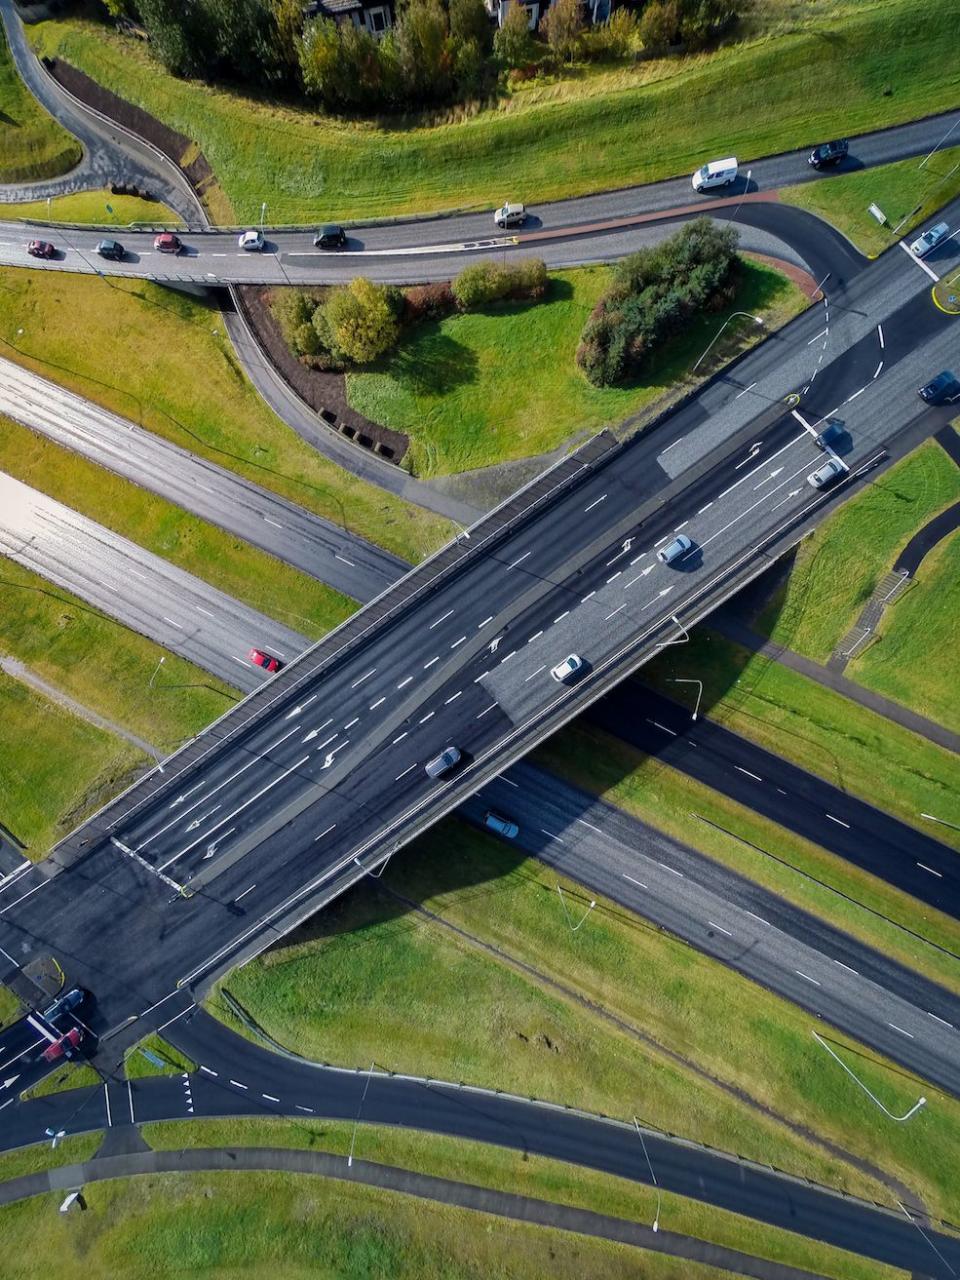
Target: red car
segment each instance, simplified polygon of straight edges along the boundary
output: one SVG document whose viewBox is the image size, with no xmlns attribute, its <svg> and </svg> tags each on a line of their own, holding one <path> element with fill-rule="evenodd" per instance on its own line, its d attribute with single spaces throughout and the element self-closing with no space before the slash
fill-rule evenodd
<svg viewBox="0 0 960 1280">
<path fill-rule="evenodd" d="M 250 661 L 256 665 L 261 667 L 271 673 L 278 671 L 284 665 L 279 659 L 255 648 L 249 651 L 248 657 Z"/>
<path fill-rule="evenodd" d="M 179 236 L 171 232 L 165 232 L 156 236 L 154 242 L 154 249 L 159 252 L 163 253 L 178 254 L 182 251 L 183 246 Z"/>
<path fill-rule="evenodd" d="M 56 1061 L 65 1056 L 69 1058 L 73 1056 L 73 1051 L 80 1045 L 82 1038 L 82 1032 L 76 1025 L 57 1040 L 50 1043 L 41 1055 L 44 1062 L 51 1063 Z"/>
<path fill-rule="evenodd" d="M 50 259 L 54 257 L 56 253 L 55 246 L 50 242 L 38 240 L 33 240 L 27 244 L 27 251 L 30 256 L 46 259 Z"/>
</svg>

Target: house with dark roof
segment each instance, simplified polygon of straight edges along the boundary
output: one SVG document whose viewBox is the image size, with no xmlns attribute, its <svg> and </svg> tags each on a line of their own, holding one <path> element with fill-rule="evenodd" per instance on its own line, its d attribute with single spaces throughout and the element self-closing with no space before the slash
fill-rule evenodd
<svg viewBox="0 0 960 1280">
<path fill-rule="evenodd" d="M 542 18 L 553 3 L 553 0 L 484 0 L 487 11 L 498 27 L 502 27 L 510 6 L 519 3 L 527 10 L 530 30 L 536 30 Z M 583 0 L 584 16 L 588 24 L 599 24 L 607 21 L 614 6 L 614 0 Z"/>
<path fill-rule="evenodd" d="M 392 0 L 311 0 L 304 8 L 305 18 L 327 17 L 339 23 L 350 22 L 355 26 L 364 28 L 377 39 L 393 26 L 395 14 Z"/>
</svg>

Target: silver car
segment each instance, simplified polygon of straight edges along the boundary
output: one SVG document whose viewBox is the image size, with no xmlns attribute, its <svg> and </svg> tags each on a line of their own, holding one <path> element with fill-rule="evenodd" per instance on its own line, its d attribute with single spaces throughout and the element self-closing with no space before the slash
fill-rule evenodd
<svg viewBox="0 0 960 1280">
<path fill-rule="evenodd" d="M 663 564 L 671 564 L 691 550 L 693 545 L 692 541 L 686 534 L 679 534 L 674 540 L 657 551 L 657 557 Z"/>
<path fill-rule="evenodd" d="M 553 679 L 561 683 L 567 683 L 575 679 L 582 671 L 585 665 L 583 658 L 576 654 L 572 654 L 551 669 L 550 674 Z"/>
<path fill-rule="evenodd" d="M 950 229 L 946 222 L 940 222 L 925 232 L 910 245 L 911 252 L 918 257 L 923 257 L 939 244 L 948 236 Z"/>
<path fill-rule="evenodd" d="M 524 205 L 520 203 L 513 203 L 507 202 L 494 213 L 495 224 L 502 229 L 507 227 L 521 225 L 526 221 L 527 215 Z"/>
<path fill-rule="evenodd" d="M 448 746 L 440 754 L 428 761 L 424 770 L 431 779 L 439 779 L 450 773 L 461 761 L 461 751 L 456 746 Z"/>
<path fill-rule="evenodd" d="M 807 477 L 808 483 L 815 488 L 820 489 L 828 488 L 836 479 L 848 472 L 848 467 L 842 460 L 836 457 L 831 457 L 816 470 Z"/>
</svg>

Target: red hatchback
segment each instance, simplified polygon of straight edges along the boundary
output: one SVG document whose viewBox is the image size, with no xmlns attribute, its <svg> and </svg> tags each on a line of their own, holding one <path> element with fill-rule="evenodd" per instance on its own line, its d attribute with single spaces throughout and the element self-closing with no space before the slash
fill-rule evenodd
<svg viewBox="0 0 960 1280">
<path fill-rule="evenodd" d="M 30 256 L 46 259 L 50 259 L 54 257 L 56 253 L 55 246 L 50 242 L 38 240 L 33 240 L 27 244 L 27 251 Z"/>
<path fill-rule="evenodd" d="M 163 253 L 178 254 L 182 251 L 183 246 L 179 236 L 171 232 L 165 232 L 156 236 L 154 242 L 154 249 L 159 252 Z"/>
<path fill-rule="evenodd" d="M 65 1056 L 69 1058 L 73 1056 L 73 1051 L 80 1045 L 82 1038 L 82 1031 L 77 1027 L 73 1027 L 56 1041 L 50 1043 L 41 1055 L 43 1060 L 48 1063 L 54 1062 Z"/>
<path fill-rule="evenodd" d="M 272 673 L 278 671 L 283 665 L 279 659 L 255 648 L 249 651 L 248 657 L 251 662 L 259 666 Z"/>
</svg>

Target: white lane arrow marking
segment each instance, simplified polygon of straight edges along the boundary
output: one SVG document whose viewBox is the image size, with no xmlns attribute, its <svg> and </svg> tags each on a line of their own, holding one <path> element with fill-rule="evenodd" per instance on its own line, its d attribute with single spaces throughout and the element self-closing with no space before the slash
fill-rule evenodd
<svg viewBox="0 0 960 1280">
<path fill-rule="evenodd" d="M 314 694 L 303 702 L 304 703 L 295 706 L 283 719 L 288 720 L 297 716 L 302 713 L 302 711 L 314 701 L 318 695 Z"/>
<path fill-rule="evenodd" d="M 489 650 L 492 654 L 496 652 L 503 638 L 503 635 L 497 637 L 489 644 Z"/>
<path fill-rule="evenodd" d="M 323 765 L 321 766 L 321 770 L 325 770 L 331 766 L 338 751 L 349 744 L 349 740 L 347 740 L 331 750 L 325 757 Z"/>
<path fill-rule="evenodd" d="M 660 598 L 665 596 L 675 588 L 671 585 L 660 590 L 659 594 Z"/>
<path fill-rule="evenodd" d="M 206 785 L 203 781 L 180 795 L 171 803 L 170 808 L 175 808 L 184 802 L 187 797 L 195 791 Z"/>
<path fill-rule="evenodd" d="M 20 1078 L 19 1072 L 18 1074 L 8 1077 L 3 1081 L 2 1088 L 8 1088 Z"/>
<path fill-rule="evenodd" d="M 204 860 L 213 857 L 217 852 L 219 844 L 235 831 L 237 828 L 231 828 L 216 839 L 207 846 L 207 850 L 203 856 Z"/>
<path fill-rule="evenodd" d="M 190 823 L 186 829 L 188 831 L 192 831 L 198 827 L 208 818 L 222 807 L 221 805 L 217 805 L 211 810 L 206 813 L 206 814 L 196 818 Z"/>
</svg>

